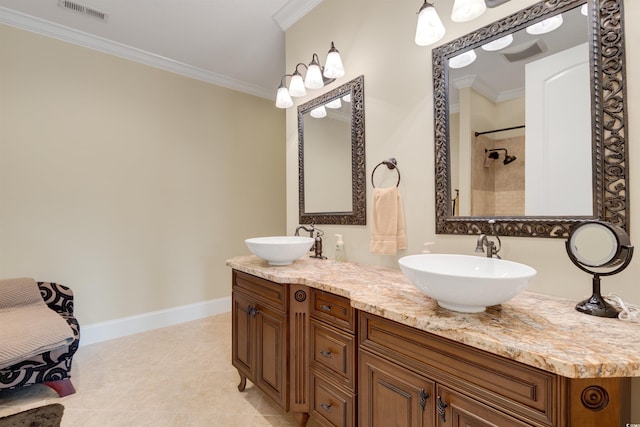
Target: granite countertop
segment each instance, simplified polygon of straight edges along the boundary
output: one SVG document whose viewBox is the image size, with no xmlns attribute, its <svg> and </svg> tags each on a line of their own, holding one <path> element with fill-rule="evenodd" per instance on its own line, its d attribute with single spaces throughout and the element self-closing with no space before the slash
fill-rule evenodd
<svg viewBox="0 0 640 427">
<path fill-rule="evenodd" d="M 306 258 L 299 259 L 289 266 L 269 266 L 266 261 L 254 256 L 241 256 L 227 260 L 228 267 L 275 282 L 305 285 L 349 298 L 353 307 L 391 320 L 550 372 L 571 378 L 620 377 L 640 377 L 640 325 L 615 319 L 600 318 L 579 313 L 574 309 L 576 301 L 528 292 L 523 293 L 504 304 L 488 308 L 484 313 L 459 313 L 443 309 L 411 284 L 400 271 L 381 267 Z"/>
</svg>

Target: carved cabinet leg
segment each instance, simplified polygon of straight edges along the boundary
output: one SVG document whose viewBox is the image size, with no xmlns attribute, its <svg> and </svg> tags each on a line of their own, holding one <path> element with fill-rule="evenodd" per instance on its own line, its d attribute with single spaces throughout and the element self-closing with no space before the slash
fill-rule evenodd
<svg viewBox="0 0 640 427">
<path fill-rule="evenodd" d="M 296 411 L 293 415 L 297 427 L 302 427 L 306 426 L 306 424 L 309 418 L 309 413 L 297 412 Z"/>
<path fill-rule="evenodd" d="M 238 388 L 239 391 L 242 392 L 245 390 L 247 377 L 243 374 L 240 372 L 239 371 L 240 378 L 240 382 L 237 388 Z"/>
</svg>

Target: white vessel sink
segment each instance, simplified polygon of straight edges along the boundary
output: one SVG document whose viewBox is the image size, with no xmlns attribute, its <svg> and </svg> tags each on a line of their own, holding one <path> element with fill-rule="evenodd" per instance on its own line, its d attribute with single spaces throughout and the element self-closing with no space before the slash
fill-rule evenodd
<svg viewBox="0 0 640 427">
<path fill-rule="evenodd" d="M 399 261 L 400 268 L 410 282 L 427 295 L 435 299 L 441 307 L 455 311 L 472 313 L 484 311 L 486 307 L 503 303 L 514 297 L 526 289 L 537 273 L 535 269 L 523 264 L 499 259 L 476 256 L 445 254 L 420 254 L 403 257 Z"/>
<path fill-rule="evenodd" d="M 299 258 L 309 251 L 314 243 L 314 239 L 310 237 L 296 236 L 273 236 L 269 237 L 262 237 L 246 239 L 245 242 L 250 251 L 255 255 L 265 260 L 271 265 L 289 265 L 295 260 Z"/>
</svg>

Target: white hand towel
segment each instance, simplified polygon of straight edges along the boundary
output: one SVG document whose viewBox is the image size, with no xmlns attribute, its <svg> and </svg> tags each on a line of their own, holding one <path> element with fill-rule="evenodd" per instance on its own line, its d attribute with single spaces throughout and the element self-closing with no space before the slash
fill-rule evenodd
<svg viewBox="0 0 640 427">
<path fill-rule="evenodd" d="M 373 194 L 372 225 L 372 234 L 370 248 L 371 253 L 390 255 L 395 255 L 397 251 L 406 248 L 406 236 L 404 226 L 404 217 L 402 203 L 397 187 L 392 187 L 383 189 L 375 188 Z"/>
</svg>

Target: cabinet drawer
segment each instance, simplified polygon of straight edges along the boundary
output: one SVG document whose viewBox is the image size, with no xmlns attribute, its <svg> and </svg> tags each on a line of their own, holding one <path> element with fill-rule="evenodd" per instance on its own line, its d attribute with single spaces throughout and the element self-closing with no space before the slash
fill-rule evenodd
<svg viewBox="0 0 640 427">
<path fill-rule="evenodd" d="M 348 427 L 356 427 L 355 416 L 355 406 L 356 402 L 353 394 L 344 391 L 326 381 L 312 373 L 311 378 L 311 414 L 316 418 L 320 419 L 323 423 L 331 426 Z"/>
<path fill-rule="evenodd" d="M 355 387 L 354 374 L 356 361 L 355 344 L 355 336 L 346 333 L 315 320 L 311 320 L 311 335 L 312 339 L 311 346 L 311 360 L 312 366 L 330 371 L 333 378 L 353 391 Z"/>
<path fill-rule="evenodd" d="M 353 332 L 355 329 L 355 324 L 356 320 L 355 311 L 350 305 L 350 299 L 319 290 L 313 288 L 312 293 L 312 298 L 311 315 L 324 320 L 338 327 L 341 327 Z"/>
<path fill-rule="evenodd" d="M 361 313 L 359 335 L 360 347 L 389 358 L 444 385 L 463 392 L 477 399 L 511 414 L 515 414 L 541 425 L 554 425 L 561 415 L 554 409 L 561 406 L 554 392 L 559 388 L 559 378 L 550 373 L 422 331 L 366 313 Z"/>
<path fill-rule="evenodd" d="M 233 270 L 232 285 L 234 291 L 241 291 L 252 298 L 279 310 L 286 311 L 287 307 L 287 300 L 286 285 L 273 282 L 235 270 Z"/>
</svg>

